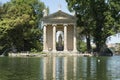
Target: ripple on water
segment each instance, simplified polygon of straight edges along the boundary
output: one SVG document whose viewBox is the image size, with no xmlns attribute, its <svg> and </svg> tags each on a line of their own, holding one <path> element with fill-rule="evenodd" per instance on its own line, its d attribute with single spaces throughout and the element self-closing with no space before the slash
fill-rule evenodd
<svg viewBox="0 0 120 80">
<path fill-rule="evenodd" d="M 57 80 L 120 80 L 120 60 L 120 56 L 106 57 L 75 57 L 71 56 L 73 57 L 49 57 L 31 58 L 17 58 L 1 57 L 0 60 L 0 80 L 46 80 L 53 80 L 54 77 Z M 99 62 L 97 61 L 100 60 Z"/>
</svg>

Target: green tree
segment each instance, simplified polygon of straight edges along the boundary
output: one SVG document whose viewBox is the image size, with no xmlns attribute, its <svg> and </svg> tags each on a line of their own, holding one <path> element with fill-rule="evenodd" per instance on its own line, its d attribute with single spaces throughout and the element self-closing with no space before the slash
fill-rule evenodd
<svg viewBox="0 0 120 80">
<path fill-rule="evenodd" d="M 91 50 L 91 45 L 90 45 L 92 34 L 92 29 L 93 25 L 92 25 L 94 22 L 92 16 L 89 14 L 91 14 L 90 11 L 90 2 L 89 4 L 88 0 L 82 0 L 78 1 L 80 0 L 76 0 L 70 1 L 71 0 L 66 0 L 68 3 L 68 7 L 70 11 L 75 11 L 76 17 L 78 18 L 77 23 L 78 27 L 79 27 L 83 30 L 78 34 L 83 35 L 84 35 L 86 40 L 87 50 L 89 53 Z"/>
<path fill-rule="evenodd" d="M 42 17 L 43 17 L 43 13 L 42 12 L 45 7 L 44 3 L 43 3 L 38 0 L 11 0 L 10 2 L 6 3 L 2 6 L 4 15 L 2 15 L 2 17 L 0 21 L 0 33 L 3 33 L 0 36 L 1 36 L 5 37 L 4 38 L 0 37 L 0 40 L 4 40 L 4 41 L 1 41 L 0 45 L 5 46 L 3 45 L 7 45 L 8 46 L 4 49 L 13 47 L 17 48 L 18 51 L 29 51 L 33 48 L 39 51 L 42 50 L 42 44 L 39 39 L 40 39 L 42 35 L 42 31 L 38 28 L 39 26 L 39 22 Z M 4 42 L 5 44 L 2 43 Z"/>
<path fill-rule="evenodd" d="M 101 48 L 105 45 L 106 41 L 106 40 L 110 35 L 115 34 L 116 30 L 117 31 L 119 27 L 119 16 L 118 14 L 120 10 L 120 1 L 118 0 L 65 0 L 67 1 L 69 10 L 77 12 L 76 13 L 77 18 L 78 16 L 78 24 L 82 24 L 82 23 L 86 25 L 84 27 L 83 25 L 84 31 L 82 32 L 86 33 L 86 32 L 91 35 L 93 36 L 94 42 L 96 44 L 97 52 L 100 52 Z M 80 26 L 81 28 L 81 25 Z"/>
<path fill-rule="evenodd" d="M 95 22 L 96 27 L 95 25 L 93 36 L 94 36 L 94 41 L 96 45 L 97 49 L 97 50 L 99 53 L 101 49 L 105 44 L 106 46 L 106 41 L 109 36 L 115 34 L 116 27 L 117 28 L 118 28 L 117 24 L 116 26 L 117 22 L 115 15 L 117 15 L 119 10 L 118 9 L 117 14 L 116 14 L 112 12 L 116 12 L 111 8 L 114 7 L 110 4 L 115 1 L 113 0 L 108 1 L 102 0 L 95 1 L 93 0 L 91 1 L 91 5 L 92 15 L 93 13 L 92 17 L 93 15 Z M 118 2 L 114 5 L 118 5 L 118 4 L 120 1 L 116 1 Z"/>
</svg>

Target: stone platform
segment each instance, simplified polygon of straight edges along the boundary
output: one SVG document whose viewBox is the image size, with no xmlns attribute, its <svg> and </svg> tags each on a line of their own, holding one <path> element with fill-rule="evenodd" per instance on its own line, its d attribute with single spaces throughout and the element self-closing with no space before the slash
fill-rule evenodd
<svg viewBox="0 0 120 80">
<path fill-rule="evenodd" d="M 88 54 L 74 53 L 63 53 L 60 51 L 61 52 L 53 53 L 9 53 L 9 56 L 12 57 L 45 57 L 54 56 L 59 57 L 60 56 L 64 57 L 71 56 L 82 56 L 87 57 L 94 56 L 92 54 Z"/>
</svg>

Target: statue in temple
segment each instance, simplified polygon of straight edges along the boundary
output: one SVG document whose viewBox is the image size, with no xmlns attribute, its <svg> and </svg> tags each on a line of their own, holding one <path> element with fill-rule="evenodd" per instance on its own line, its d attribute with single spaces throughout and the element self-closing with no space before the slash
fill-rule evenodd
<svg viewBox="0 0 120 80">
<path fill-rule="evenodd" d="M 58 38 L 58 46 L 61 47 L 62 47 L 62 35 L 60 34 Z"/>
</svg>

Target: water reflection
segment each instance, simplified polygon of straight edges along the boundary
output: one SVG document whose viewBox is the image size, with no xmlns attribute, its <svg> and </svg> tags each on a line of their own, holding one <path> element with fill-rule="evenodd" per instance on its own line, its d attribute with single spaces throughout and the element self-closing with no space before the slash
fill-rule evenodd
<svg viewBox="0 0 120 80">
<path fill-rule="evenodd" d="M 98 58 L 94 57 L 91 58 L 87 57 L 48 57 L 44 58 L 44 73 L 43 71 L 44 75 L 44 80 L 50 80 L 48 79 L 53 80 L 102 80 L 100 79 L 105 80 L 109 80 L 120 79 L 119 74 L 120 76 L 120 72 L 116 70 L 119 69 L 120 69 L 120 62 L 117 62 L 117 64 L 115 64 L 116 60 L 113 60 L 112 57 L 96 57 Z"/>
<path fill-rule="evenodd" d="M 6 57 L 0 58 L 0 80 L 119 80 L 120 78 L 120 60 L 120 56 L 106 57 L 70 57 L 55 57 L 49 56 L 51 57 L 32 58 L 12 58 Z"/>
</svg>

